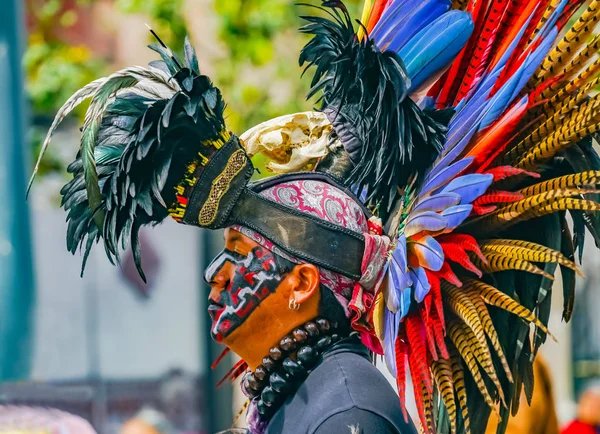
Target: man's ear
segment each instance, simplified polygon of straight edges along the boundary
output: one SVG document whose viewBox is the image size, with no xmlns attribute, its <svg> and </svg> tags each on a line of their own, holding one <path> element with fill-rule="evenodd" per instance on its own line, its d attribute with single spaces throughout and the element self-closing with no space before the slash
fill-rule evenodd
<svg viewBox="0 0 600 434">
<path fill-rule="evenodd" d="M 290 295 L 290 300 L 294 299 L 296 303 L 301 305 L 319 293 L 320 283 L 320 276 L 318 268 L 314 265 L 310 264 L 299 264 L 294 267 L 288 276 L 292 284 L 292 291 Z"/>
</svg>

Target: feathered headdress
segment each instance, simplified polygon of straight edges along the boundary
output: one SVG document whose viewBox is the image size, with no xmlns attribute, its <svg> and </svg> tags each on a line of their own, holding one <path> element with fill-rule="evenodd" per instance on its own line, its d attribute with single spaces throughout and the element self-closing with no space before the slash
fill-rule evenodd
<svg viewBox="0 0 600 434">
<path fill-rule="evenodd" d="M 382 343 L 385 359 L 404 400 L 407 371 L 411 374 L 423 432 L 483 433 L 491 411 L 501 415 L 500 433 L 505 430 L 509 415 L 517 411 L 522 389 L 530 400 L 533 388 L 532 361 L 547 336 L 553 276 L 560 266 L 565 297 L 564 318 L 569 320 L 573 308 L 577 250 L 581 259 L 586 229 L 600 246 L 599 202 L 600 160 L 592 145 L 600 124 L 600 102 L 594 91 L 600 81 L 597 36 L 587 43 L 600 17 L 600 0 L 378 0 L 368 1 L 356 32 L 342 1 L 324 1 L 320 9 L 326 16 L 308 16 L 303 32 L 314 35 L 300 56 L 300 62 L 315 70 L 310 96 L 320 93 L 320 112 L 284 116 L 255 127 L 240 140 L 223 126 L 221 93 L 199 71 L 192 48 L 186 43 L 186 67 L 163 46 L 154 46 L 164 59 L 147 69 L 132 67 L 90 84 L 73 96 L 60 111 L 48 137 L 65 115 L 85 98 L 93 98 L 84 124 L 80 157 L 69 167 L 75 178 L 63 190 L 63 205 L 69 212 L 68 248 L 73 251 L 87 239 L 86 252 L 102 236 L 109 258 L 118 258 L 119 246 L 131 239 L 138 264 L 137 232 L 142 225 L 156 224 L 169 215 L 181 222 L 209 228 L 240 224 L 256 231 L 289 255 L 359 281 L 363 276 L 362 261 L 369 236 L 344 229 L 260 196 L 259 192 L 283 180 L 317 180 L 334 185 L 365 206 L 365 217 L 383 216 L 390 249 L 384 253 L 386 276 L 375 288 L 375 299 L 361 327 Z M 259 152 L 274 160 L 268 167 L 283 173 L 298 171 L 260 183 L 248 183 L 253 170 L 250 157 Z M 564 28 L 581 5 L 585 10 L 570 28 Z"/>
<path fill-rule="evenodd" d="M 149 47 L 161 55 L 162 61 L 152 62 L 149 68 L 130 67 L 93 82 L 76 93 L 60 109 L 43 145 L 40 160 L 49 143 L 53 133 L 63 119 L 84 100 L 92 99 L 82 129 L 81 149 L 77 158 L 67 169 L 74 177 L 61 191 L 63 208 L 68 212 L 67 248 L 73 253 L 85 243 L 83 268 L 92 245 L 102 237 L 108 258 L 119 260 L 119 250 L 130 242 L 136 265 L 143 278 L 138 237 L 141 226 L 158 224 L 171 214 L 178 215 L 180 199 L 176 192 L 185 188 L 185 181 L 191 181 L 187 176 L 194 166 L 203 163 L 230 139 L 223 120 L 224 103 L 220 92 L 207 77 L 200 74 L 194 50 L 186 38 L 184 65 L 171 51 L 161 44 L 154 44 Z"/>
</svg>

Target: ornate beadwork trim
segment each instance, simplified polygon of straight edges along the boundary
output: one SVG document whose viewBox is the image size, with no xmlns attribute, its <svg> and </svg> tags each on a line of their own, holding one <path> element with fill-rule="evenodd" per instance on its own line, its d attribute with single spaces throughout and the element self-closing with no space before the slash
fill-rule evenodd
<svg viewBox="0 0 600 434">
<path fill-rule="evenodd" d="M 196 183 L 199 175 L 203 167 L 207 165 L 215 150 L 219 149 L 230 140 L 231 136 L 229 132 L 225 130 L 221 132 L 219 139 L 203 141 L 204 149 L 198 153 L 197 158 L 188 165 L 182 179 L 179 184 L 175 187 L 176 199 L 169 209 L 169 215 L 178 222 L 181 222 L 186 212 L 188 201 L 188 197 Z"/>
<path fill-rule="evenodd" d="M 200 226 L 207 226 L 214 222 L 218 212 L 219 204 L 222 198 L 228 191 L 231 183 L 246 165 L 247 157 L 245 151 L 240 149 L 236 151 L 231 155 L 223 172 L 212 182 L 212 186 L 208 198 L 200 210 L 198 220 Z"/>
</svg>

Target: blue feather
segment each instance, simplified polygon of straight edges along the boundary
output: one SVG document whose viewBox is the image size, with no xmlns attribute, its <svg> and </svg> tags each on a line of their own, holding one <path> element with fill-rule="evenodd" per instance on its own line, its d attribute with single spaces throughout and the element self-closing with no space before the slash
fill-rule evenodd
<svg viewBox="0 0 600 434">
<path fill-rule="evenodd" d="M 384 11 L 380 18 L 371 32 L 370 37 L 377 42 L 378 38 L 382 38 L 387 33 L 387 29 L 390 25 L 390 23 L 399 19 L 397 15 L 408 13 L 409 8 L 413 8 L 417 6 L 412 0 L 394 0 Z"/>
<path fill-rule="evenodd" d="M 433 75 L 447 67 L 465 45 L 473 31 L 474 25 L 470 14 L 464 12 L 453 10 L 441 16 L 426 27 L 414 37 L 398 53 L 403 60 L 412 83 L 411 88 L 416 90 Z M 397 49 L 393 41 L 387 49 L 393 50 Z"/>
<path fill-rule="evenodd" d="M 418 260 L 421 266 L 432 271 L 438 271 L 442 268 L 444 261 L 444 255 L 442 247 L 436 239 L 430 236 L 421 239 L 408 241 L 412 252 Z"/>
<path fill-rule="evenodd" d="M 401 307 L 401 294 L 403 290 L 412 285 L 412 282 L 406 269 L 399 266 L 393 260 L 390 264 L 386 301 L 386 305 L 389 310 L 396 313 Z"/>
<path fill-rule="evenodd" d="M 476 90 L 472 97 L 463 105 L 450 122 L 448 132 L 448 136 L 440 162 L 443 160 L 445 165 L 452 163 L 459 156 L 463 149 L 458 149 L 460 144 L 468 143 L 472 135 L 468 137 L 474 125 L 481 114 L 482 110 L 490 104 L 488 97 L 495 83 L 501 72 L 501 70 L 485 78 Z M 468 99 L 462 99 L 461 104 L 467 100 Z"/>
<path fill-rule="evenodd" d="M 494 177 L 490 174 L 469 174 L 453 179 L 441 192 L 453 192 L 459 194 L 461 197 L 461 204 L 469 204 L 485 193 L 493 181 Z"/>
<path fill-rule="evenodd" d="M 426 273 L 424 269 L 420 267 L 415 267 L 411 272 L 411 276 L 414 282 L 415 298 L 418 303 L 421 303 L 432 287 L 428 281 Z"/>
<path fill-rule="evenodd" d="M 519 31 L 516 36 L 511 43 L 507 48 L 499 60 L 492 73 L 496 72 L 503 68 L 506 64 L 509 59 L 517 46 L 521 40 L 521 39 L 536 11 L 534 10 L 530 15 Z"/>
<path fill-rule="evenodd" d="M 461 199 L 459 195 L 455 193 L 441 193 L 439 194 L 433 195 L 425 198 L 425 199 L 418 201 L 415 207 L 412 212 L 434 211 L 437 212 L 442 211 L 448 208 L 459 204 Z"/>
<path fill-rule="evenodd" d="M 413 213 L 411 219 L 410 217 L 404 230 L 404 235 L 409 238 L 414 235 L 422 231 L 437 232 L 446 229 L 446 220 L 434 211 L 425 211 L 418 213 Z"/>
<path fill-rule="evenodd" d="M 401 26 L 397 26 L 397 31 L 389 41 L 388 50 L 398 52 L 408 46 L 411 41 L 417 38 L 420 33 L 428 26 L 444 14 L 450 10 L 451 2 L 447 0 L 434 0 L 427 3 L 422 3 L 420 7 L 414 10 L 412 14 L 405 19 Z"/>
<path fill-rule="evenodd" d="M 387 309 L 393 312 L 397 312 L 400 308 L 401 301 L 399 295 L 399 291 L 396 287 L 395 281 L 397 280 L 397 276 L 399 272 L 396 265 L 390 262 L 388 273 L 386 276 L 386 283 L 383 287 L 384 297 Z"/>
<path fill-rule="evenodd" d="M 426 179 L 426 183 L 421 190 L 421 195 L 424 196 L 433 191 L 441 187 L 457 176 L 469 167 L 475 157 L 467 157 L 447 167 L 442 167 L 441 170 L 439 165 L 435 165 Z"/>
<path fill-rule="evenodd" d="M 371 38 L 375 41 L 377 45 L 381 47 L 381 44 L 393 37 L 396 27 L 400 24 L 418 8 L 423 6 L 411 0 L 399 0 L 394 2 L 386 9 L 377 23 L 371 33 Z"/>
<path fill-rule="evenodd" d="M 512 99 L 514 99 L 521 91 L 525 86 L 549 52 L 553 46 L 558 33 L 558 30 L 555 26 L 550 32 L 546 40 L 545 40 L 538 46 L 534 52 L 530 54 L 522 66 L 523 72 L 515 89 L 513 92 Z"/>
<path fill-rule="evenodd" d="M 442 213 L 442 215 L 447 221 L 447 231 L 452 231 L 465 221 L 469 216 L 472 210 L 473 206 L 469 204 L 464 205 L 460 205 L 449 208 Z"/>
<path fill-rule="evenodd" d="M 402 289 L 401 298 L 400 320 L 404 318 L 409 312 L 412 301 L 412 287 L 408 287 L 403 290 Z"/>
<path fill-rule="evenodd" d="M 385 308 L 384 317 L 384 354 L 387 367 L 391 374 L 395 377 L 397 376 L 395 350 L 395 344 L 398 333 L 398 331 L 400 320 L 400 315 L 397 315 Z"/>
<path fill-rule="evenodd" d="M 451 4 L 451 0 L 422 0 L 419 2 L 410 1 L 404 2 L 392 11 L 382 20 L 380 20 L 381 26 L 379 29 L 376 27 L 373 32 L 373 38 L 381 49 L 396 51 L 400 49 L 416 34 L 427 25 L 445 12 L 449 10 Z M 388 9 L 394 8 L 393 5 Z"/>
<path fill-rule="evenodd" d="M 537 43 L 540 38 L 547 38 L 557 22 L 565 8 L 569 0 L 563 0 L 555 8 L 551 15 L 537 34 L 533 39 L 532 44 Z"/>
</svg>

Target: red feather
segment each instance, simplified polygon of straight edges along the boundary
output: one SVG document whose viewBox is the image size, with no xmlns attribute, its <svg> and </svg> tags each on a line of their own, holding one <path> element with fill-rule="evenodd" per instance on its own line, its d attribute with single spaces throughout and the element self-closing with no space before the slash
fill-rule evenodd
<svg viewBox="0 0 600 434">
<path fill-rule="evenodd" d="M 561 81 L 564 75 L 560 75 L 555 77 L 545 79 L 530 92 L 529 96 L 529 100 L 533 102 L 533 101 L 537 101 L 542 96 L 543 92 L 560 81 Z M 534 107 L 530 107 L 530 109 L 532 108 Z"/>
<path fill-rule="evenodd" d="M 368 23 L 366 25 L 368 33 L 370 33 L 380 19 L 388 3 L 388 0 L 376 0 L 376 1 L 371 11 L 371 14 Z"/>
<path fill-rule="evenodd" d="M 496 156 L 503 152 L 510 142 L 509 139 L 514 132 L 524 115 L 527 109 L 527 101 L 520 100 L 516 103 L 491 127 L 479 138 L 475 141 L 477 142 L 467 154 L 467 157 L 471 156 L 475 157 L 475 161 L 473 162 L 471 167 L 477 168 L 489 165 L 494 160 Z"/>
<path fill-rule="evenodd" d="M 462 80 L 457 94 L 454 100 L 454 105 L 458 104 L 458 102 L 466 96 L 474 77 L 471 75 L 467 75 L 469 66 L 472 62 L 470 57 L 473 53 L 478 43 L 479 37 L 484 27 L 485 23 L 486 14 L 489 4 L 489 0 L 482 0 L 475 2 L 471 2 L 466 10 L 471 13 L 474 23 L 474 30 L 468 43 L 463 51 L 469 54 L 468 56 L 464 56 L 461 67 L 458 71 L 458 76 L 459 80 Z M 464 89 L 464 93 L 460 91 Z"/>
<path fill-rule="evenodd" d="M 487 67 L 494 42 L 507 7 L 509 3 L 504 0 L 494 0 L 489 8 L 483 29 L 476 41 L 470 62 L 465 74 L 465 79 L 459 89 L 458 96 L 460 98 L 465 97 L 476 86 Z"/>
<path fill-rule="evenodd" d="M 248 367 L 247 363 L 242 359 L 237 362 L 225 375 L 217 384 L 215 388 L 219 388 L 225 381 L 229 380 L 233 381 L 239 377 Z"/>
<path fill-rule="evenodd" d="M 542 0 L 536 1 L 523 1 L 524 5 L 519 5 L 518 10 L 519 12 L 516 16 L 514 21 L 510 27 L 507 27 L 507 33 L 502 42 L 496 50 L 496 54 L 491 64 L 494 67 L 507 50 L 511 44 L 516 38 L 523 25 L 526 23 L 529 16 L 537 10 L 544 10 L 544 8 L 540 6 Z M 516 56 L 516 49 L 512 56 Z M 525 41 L 527 42 L 527 37 L 524 37 Z"/>
<path fill-rule="evenodd" d="M 432 312 L 433 326 L 433 330 L 434 336 L 436 341 L 440 356 L 444 359 L 449 359 L 449 354 L 446 346 L 445 337 L 445 327 L 443 322 L 437 314 L 437 312 Z"/>
<path fill-rule="evenodd" d="M 438 96 L 436 103 L 437 108 L 445 108 L 449 106 L 450 102 L 454 101 L 456 93 L 460 84 L 460 79 L 463 75 L 467 67 L 465 57 L 468 48 L 468 44 L 461 51 L 456 58 L 449 69 L 439 81 L 443 84 Z"/>
<path fill-rule="evenodd" d="M 443 326 L 444 324 L 444 314 L 442 298 L 441 293 L 440 279 L 432 272 L 428 270 L 425 270 L 427 278 L 431 286 L 429 294 L 432 298 L 435 306 L 436 306 L 437 315 L 441 320 Z M 444 332 L 445 334 L 445 327 Z"/>
<path fill-rule="evenodd" d="M 471 214 L 473 216 L 479 216 L 488 214 L 496 210 L 498 206 L 492 206 L 494 205 L 488 206 L 484 206 L 474 205 Z"/>
<path fill-rule="evenodd" d="M 445 280 L 451 284 L 458 287 L 462 287 L 462 283 L 453 271 L 448 262 L 445 262 L 440 270 L 435 273 L 441 279 Z"/>
<path fill-rule="evenodd" d="M 411 373 L 416 375 L 416 377 L 425 384 L 428 392 L 432 393 L 433 390 L 428 361 L 432 359 L 428 357 L 423 327 L 419 314 L 416 311 L 407 316 L 404 322 L 406 331 L 407 338 L 410 349 L 408 357 Z M 413 380 L 416 378 L 413 375 Z"/>
<path fill-rule="evenodd" d="M 521 194 L 516 192 L 500 191 L 488 191 L 485 195 L 481 196 L 473 202 L 475 206 L 476 205 L 483 205 L 514 202 L 522 199 L 525 197 Z"/>
<path fill-rule="evenodd" d="M 225 348 L 213 363 L 211 366 L 211 369 L 214 370 L 223 359 L 230 351 L 231 350 L 227 347 L 225 347 Z"/>
<path fill-rule="evenodd" d="M 510 166 L 499 166 L 484 172 L 487 174 L 492 174 L 494 178 L 494 182 L 498 182 L 507 178 L 519 175 L 525 175 L 536 178 L 540 178 L 541 175 L 537 173 L 527 171 Z"/>
<path fill-rule="evenodd" d="M 520 41 L 507 62 L 491 93 L 492 96 L 519 67 L 526 58 L 525 48 L 529 40 L 529 35 L 535 28 L 539 19 L 534 16 Z M 540 6 L 541 0 L 535 2 L 528 2 L 526 7 L 521 14 L 505 40 L 498 50 L 494 59 L 491 63 L 491 67 L 495 66 L 509 47 L 512 42 L 517 38 L 520 30 L 527 20 L 532 14 L 541 12 L 543 15 L 544 8 Z"/>
<path fill-rule="evenodd" d="M 471 261 L 468 255 L 463 248 L 453 243 L 449 244 L 445 243 L 446 244 L 441 244 L 444 251 L 444 256 L 451 261 L 458 264 L 465 269 L 475 274 L 479 277 L 482 278 L 482 273 Z"/>
<path fill-rule="evenodd" d="M 511 0 L 508 6 L 505 14 L 500 25 L 496 38 L 493 51 L 496 53 L 506 39 L 510 31 L 514 28 L 517 21 L 523 12 L 528 2 L 527 0 Z"/>
<path fill-rule="evenodd" d="M 420 315 L 424 330 L 426 339 L 428 345 L 429 353 L 432 359 L 436 361 L 438 360 L 438 355 L 435 337 L 433 333 L 433 320 L 430 315 L 431 311 L 431 305 L 432 301 L 431 298 L 426 296 L 423 301 L 419 307 Z"/>
<path fill-rule="evenodd" d="M 438 237 L 435 239 L 441 244 L 450 244 L 454 243 L 461 247 L 466 251 L 474 252 L 483 262 L 487 263 L 487 261 L 482 253 L 478 244 L 474 237 L 466 234 L 450 233 L 452 234 L 445 234 Z"/>
<path fill-rule="evenodd" d="M 396 359 L 396 368 L 397 374 L 396 379 L 398 388 L 398 392 L 404 418 L 408 423 L 409 418 L 408 413 L 406 409 L 405 403 L 406 387 L 406 366 L 407 346 L 400 338 L 400 334 L 396 339 L 395 345 Z"/>
</svg>

